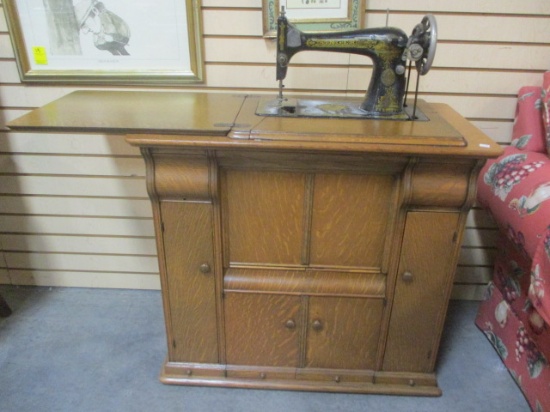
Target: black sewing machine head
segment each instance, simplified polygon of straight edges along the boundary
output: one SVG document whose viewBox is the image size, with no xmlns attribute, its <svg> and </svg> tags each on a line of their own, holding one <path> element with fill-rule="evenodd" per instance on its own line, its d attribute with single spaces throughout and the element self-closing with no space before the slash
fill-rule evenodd
<svg viewBox="0 0 550 412">
<path fill-rule="evenodd" d="M 321 117 L 345 117 L 401 119 L 406 120 L 424 117 L 416 109 L 416 93 L 413 111 L 405 107 L 405 96 L 408 85 L 406 78 L 407 62 L 409 62 L 409 75 L 413 61 L 419 75 L 425 75 L 431 67 L 435 53 L 437 38 L 437 28 L 435 18 L 431 15 L 426 15 L 414 29 L 410 37 L 401 29 L 389 27 L 365 29 L 345 32 L 315 33 L 304 33 L 288 21 L 283 9 L 278 19 L 276 67 L 276 78 L 279 82 L 279 98 L 264 104 L 257 111 L 259 115 Z M 362 102 L 356 103 L 343 100 L 324 102 L 314 101 L 310 103 L 304 100 L 295 103 L 290 99 L 283 98 L 282 91 L 290 60 L 296 53 L 309 50 L 350 53 L 368 56 L 373 60 L 373 72 L 365 98 Z"/>
</svg>

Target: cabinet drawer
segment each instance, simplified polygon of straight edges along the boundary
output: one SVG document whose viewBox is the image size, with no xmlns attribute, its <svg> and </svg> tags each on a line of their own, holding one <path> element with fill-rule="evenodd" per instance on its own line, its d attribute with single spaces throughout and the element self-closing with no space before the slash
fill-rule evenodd
<svg viewBox="0 0 550 412">
<path fill-rule="evenodd" d="M 299 363 L 300 343 L 300 335 L 302 320 L 300 298 L 292 296 L 269 294 L 225 293 L 226 359 L 227 363 L 235 365 L 284 366 L 298 367 Z"/>
<path fill-rule="evenodd" d="M 382 299 L 294 296 L 260 293 L 239 293 L 231 292 L 225 294 L 226 338 L 226 356 L 228 364 L 321 368 L 358 369 L 365 370 L 375 369 L 383 307 Z"/>
<path fill-rule="evenodd" d="M 338 297 L 311 297 L 308 303 L 308 316 L 306 362 L 305 366 L 314 368 L 355 369 L 372 369 L 376 368 L 376 363 L 381 321 L 383 310 L 383 303 L 381 299 L 346 298 Z"/>
<path fill-rule="evenodd" d="M 235 292 L 277 293 L 281 294 L 307 296 L 332 296 L 384 298 L 386 291 L 386 277 L 383 273 L 371 272 L 344 272 L 308 269 L 298 270 L 288 270 L 268 268 L 255 269 L 249 268 L 228 268 L 224 276 L 224 290 Z"/>
</svg>

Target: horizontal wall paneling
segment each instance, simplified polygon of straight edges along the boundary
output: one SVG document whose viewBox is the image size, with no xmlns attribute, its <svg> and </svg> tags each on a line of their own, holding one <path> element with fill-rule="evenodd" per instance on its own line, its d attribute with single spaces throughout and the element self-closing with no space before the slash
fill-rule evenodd
<svg viewBox="0 0 550 412">
<path fill-rule="evenodd" d="M 22 84 L 19 80 L 13 49 L 5 20 L 0 16 L 0 239 L 3 252 L 0 268 L 0 283 L 64 286 L 158 288 L 159 282 L 156 264 L 152 216 L 145 187 L 145 169 L 138 150 L 126 144 L 123 136 L 17 133 L 5 130 L 6 122 L 77 89 L 112 90 L 194 90 L 248 93 L 275 94 L 275 41 L 263 38 L 262 0 L 202 0 L 202 7 L 206 84 L 181 86 L 177 88 L 100 86 L 51 84 Z M 520 2 L 509 0 L 465 0 L 450 2 L 434 0 L 366 0 L 365 25 L 371 27 L 385 26 L 386 10 L 390 9 L 389 23 L 410 32 L 426 13 L 434 13 L 438 22 L 439 41 L 433 68 L 420 82 L 420 99 L 448 104 L 502 145 L 509 145 L 513 124 L 517 91 L 522 85 L 540 85 L 542 72 L 550 69 L 550 2 L 543 0 Z M 366 57 L 346 54 L 306 52 L 294 56 L 285 81 L 287 95 L 308 93 L 361 97 L 370 79 L 373 63 Z M 475 208 L 468 217 L 453 296 L 457 298 L 480 299 L 490 276 L 497 232 L 494 222 L 481 208 Z"/>
</svg>

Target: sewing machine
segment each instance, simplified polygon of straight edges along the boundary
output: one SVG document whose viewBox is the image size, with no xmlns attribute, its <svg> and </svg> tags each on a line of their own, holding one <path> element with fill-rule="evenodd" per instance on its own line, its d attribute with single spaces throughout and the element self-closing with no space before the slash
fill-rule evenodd
<svg viewBox="0 0 550 412">
<path fill-rule="evenodd" d="M 427 120 L 426 116 L 416 107 L 418 88 L 418 77 L 412 109 L 405 102 L 412 65 L 414 61 L 419 76 L 428 73 L 434 59 L 437 40 L 437 25 L 433 15 L 426 15 L 414 29 L 410 37 L 401 29 L 390 27 L 364 29 L 344 32 L 315 32 L 305 33 L 289 22 L 283 7 L 278 19 L 276 67 L 276 78 L 279 82 L 279 94 L 277 99 L 265 101 L 258 106 L 257 114 L 266 116 L 364 118 L 402 120 Z M 370 57 L 373 62 L 373 71 L 369 86 L 364 100 L 348 99 L 314 100 L 308 99 L 288 99 L 283 96 L 283 84 L 291 58 L 299 52 L 308 50 L 337 52 L 358 54 Z M 407 63 L 409 61 L 409 74 L 406 80 Z"/>
</svg>

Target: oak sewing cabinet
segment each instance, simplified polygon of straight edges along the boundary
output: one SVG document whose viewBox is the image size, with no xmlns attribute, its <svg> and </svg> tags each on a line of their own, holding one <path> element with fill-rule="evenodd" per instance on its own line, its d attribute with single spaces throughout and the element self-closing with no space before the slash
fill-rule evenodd
<svg viewBox="0 0 550 412">
<path fill-rule="evenodd" d="M 501 153 L 498 146 L 446 105 L 419 103 L 429 122 L 261 117 L 254 114 L 260 97 L 224 94 L 141 92 L 76 92 L 39 109 L 10 124 L 13 129 L 27 130 L 125 133 L 129 143 L 140 147 L 146 164 L 147 185 L 154 217 L 169 354 L 160 374 L 162 382 L 177 384 L 368 393 L 440 395 L 434 370 L 468 209 L 474 201 L 476 177 L 485 160 Z"/>
</svg>

